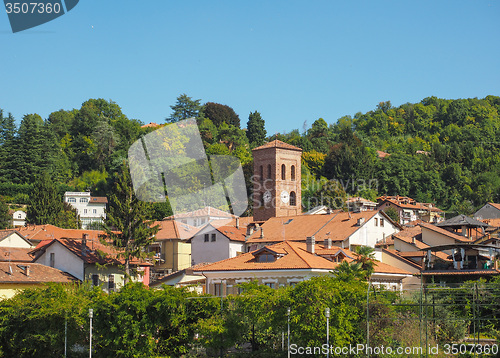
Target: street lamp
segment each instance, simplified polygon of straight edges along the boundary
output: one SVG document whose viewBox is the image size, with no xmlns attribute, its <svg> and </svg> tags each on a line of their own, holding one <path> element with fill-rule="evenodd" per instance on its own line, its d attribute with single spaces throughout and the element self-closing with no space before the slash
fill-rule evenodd
<svg viewBox="0 0 500 358">
<path fill-rule="evenodd" d="M 287 337 L 288 343 L 287 341 L 288 347 L 287 349 L 288 353 L 288 358 L 290 358 L 290 313 L 291 311 L 289 306 L 287 310 L 288 322 L 288 328 Z"/>
<path fill-rule="evenodd" d="M 90 327 L 90 345 L 89 358 L 92 358 L 92 325 L 93 313 L 93 309 L 89 309 Z"/>
<path fill-rule="evenodd" d="M 325 314 L 327 321 L 327 347 L 328 349 L 327 354 L 327 358 L 329 358 L 329 354 L 330 350 L 329 345 L 329 324 L 330 312 L 330 308 L 327 307 L 325 310 Z"/>
</svg>

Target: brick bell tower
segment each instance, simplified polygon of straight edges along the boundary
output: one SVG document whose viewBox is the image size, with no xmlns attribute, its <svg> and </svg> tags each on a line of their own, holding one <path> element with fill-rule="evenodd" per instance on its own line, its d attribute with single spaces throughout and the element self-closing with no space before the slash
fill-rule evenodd
<svg viewBox="0 0 500 358">
<path fill-rule="evenodd" d="M 255 221 L 265 221 L 272 217 L 277 217 L 297 215 L 301 215 L 301 161 L 302 149 L 278 140 L 274 140 L 252 150 L 254 161 L 253 192 L 253 213 Z"/>
</svg>

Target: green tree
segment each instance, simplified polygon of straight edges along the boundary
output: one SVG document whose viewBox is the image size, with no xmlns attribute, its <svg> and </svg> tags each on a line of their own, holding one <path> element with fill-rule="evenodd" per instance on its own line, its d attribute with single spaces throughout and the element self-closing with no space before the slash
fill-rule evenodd
<svg viewBox="0 0 500 358">
<path fill-rule="evenodd" d="M 240 128 L 240 119 L 239 117 L 232 108 L 226 105 L 210 102 L 208 102 L 203 106 L 202 113 L 204 117 L 211 120 L 215 126 L 219 127 L 224 123 Z"/>
<path fill-rule="evenodd" d="M 11 225 L 11 221 L 12 217 L 9 213 L 9 208 L 7 204 L 5 202 L 3 197 L 0 197 L 0 229 L 5 229 L 10 227 Z"/>
<path fill-rule="evenodd" d="M 186 94 L 182 94 L 177 97 L 177 101 L 175 105 L 169 107 L 174 111 L 170 116 L 166 118 L 166 123 L 173 123 L 190 118 L 197 118 L 201 109 L 200 99 L 194 100 L 190 97 L 189 98 Z"/>
<path fill-rule="evenodd" d="M 124 259 L 125 283 L 129 282 L 130 274 L 130 261 L 135 258 L 140 259 L 147 257 L 146 249 L 154 240 L 154 235 L 159 231 L 159 226 L 153 226 L 151 221 L 146 220 L 147 212 L 149 208 L 147 204 L 139 200 L 135 195 L 133 189 L 129 170 L 125 163 L 121 167 L 121 172 L 116 175 L 109 202 L 109 209 L 104 227 L 107 235 L 116 247 L 121 250 L 118 256 Z"/>
<path fill-rule="evenodd" d="M 388 208 L 384 210 L 385 214 L 391 218 L 394 222 L 399 223 L 400 220 L 398 212 L 392 207 L 388 207 Z"/>
<path fill-rule="evenodd" d="M 258 111 L 250 112 L 249 118 L 247 124 L 247 128 L 246 135 L 250 144 L 252 148 L 262 145 L 266 142 L 266 137 L 267 133 L 265 129 L 265 122 L 262 118 L 260 113 Z"/>
<path fill-rule="evenodd" d="M 34 182 L 33 189 L 29 196 L 30 204 L 27 210 L 27 217 L 26 219 L 28 223 L 37 225 L 50 224 L 57 226 L 60 213 L 63 211 L 63 203 L 62 198 L 58 193 L 57 188 L 52 178 L 45 172 L 43 174 L 38 176 Z"/>
<path fill-rule="evenodd" d="M 354 252 L 355 250 L 354 256 L 355 254 L 355 261 L 361 265 L 361 268 L 364 272 L 366 280 L 374 273 L 375 269 L 376 260 L 374 254 L 374 249 L 370 247 L 366 246 L 356 246 Z"/>
</svg>

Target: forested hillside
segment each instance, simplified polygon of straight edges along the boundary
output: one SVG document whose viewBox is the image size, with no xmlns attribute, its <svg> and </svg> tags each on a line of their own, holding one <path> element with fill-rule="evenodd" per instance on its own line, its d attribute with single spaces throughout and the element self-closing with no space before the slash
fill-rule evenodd
<svg viewBox="0 0 500 358">
<path fill-rule="evenodd" d="M 315 121 L 311 127 L 267 137 L 264 122 L 257 110 L 250 114 L 244 131 L 239 117 L 230 106 L 209 102 L 204 104 L 183 94 L 172 107 L 173 112 L 164 122 L 174 122 L 193 116 L 197 118 L 205 146 L 209 154 L 229 154 L 237 156 L 242 161 L 249 185 L 252 165 L 251 148 L 276 138 L 303 148 L 304 198 L 316 195 L 322 189 L 311 184 L 321 178 L 340 180 L 347 194 L 360 194 L 372 199 L 381 194 L 406 195 L 423 202 L 433 202 L 446 210 L 469 213 L 486 202 L 500 200 L 500 97 L 449 100 L 429 97 L 418 103 L 393 107 L 390 102 L 382 102 L 372 111 L 343 117 L 330 123 L 320 118 Z M 94 195 L 106 195 L 114 174 L 126 158 L 128 147 L 143 134 L 155 129 L 151 127 L 141 128 L 142 122 L 136 119 L 129 119 L 115 102 L 91 98 L 78 109 L 54 111 L 45 119 L 36 114 L 25 114 L 18 127 L 7 107 L 0 109 L 0 193 L 7 202 L 27 204 L 35 178 L 45 172 L 58 184 L 60 193 L 66 190 L 91 190 Z M 168 207 L 158 208 L 154 216 L 159 218 L 169 213 Z M 366 191 L 358 184 L 363 182 L 373 184 Z"/>
</svg>

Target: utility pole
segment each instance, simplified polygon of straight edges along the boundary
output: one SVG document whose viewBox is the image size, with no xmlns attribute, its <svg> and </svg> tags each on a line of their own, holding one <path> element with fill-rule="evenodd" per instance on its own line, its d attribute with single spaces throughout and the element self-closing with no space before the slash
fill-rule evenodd
<svg viewBox="0 0 500 358">
<path fill-rule="evenodd" d="M 325 310 L 325 314 L 327 321 L 327 331 L 326 329 L 327 335 L 327 347 L 328 349 L 327 354 L 327 358 L 329 358 L 330 347 L 329 344 L 329 324 L 330 312 L 330 308 L 327 307 Z"/>
<path fill-rule="evenodd" d="M 90 327 L 90 343 L 89 358 L 92 358 L 92 325 L 93 313 L 93 309 L 89 309 Z"/>
</svg>

